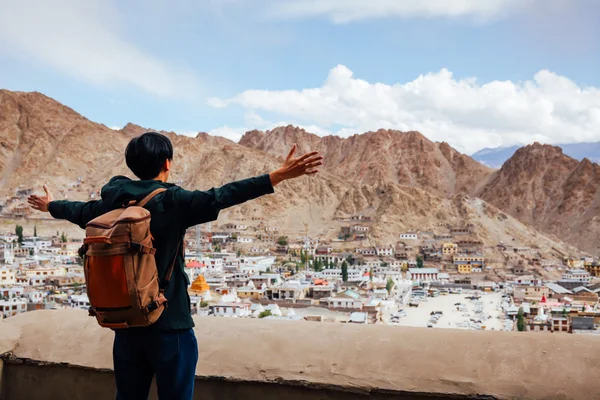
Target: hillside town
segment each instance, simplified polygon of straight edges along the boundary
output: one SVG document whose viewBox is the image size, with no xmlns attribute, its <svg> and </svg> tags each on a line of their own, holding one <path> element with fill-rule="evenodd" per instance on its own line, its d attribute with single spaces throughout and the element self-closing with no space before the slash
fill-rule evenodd
<svg viewBox="0 0 600 400">
<path fill-rule="evenodd" d="M 369 217 L 358 215 L 343 221 L 337 240 L 328 240 L 307 235 L 284 235 L 278 227 L 257 220 L 219 225 L 215 230 L 211 224 L 190 229 L 186 235 L 185 270 L 192 313 L 204 317 L 272 318 L 326 322 L 396 325 L 485 330 L 509 330 L 582 333 L 599 333 L 600 313 L 598 305 L 600 264 L 598 259 L 586 256 L 571 257 L 554 248 L 545 253 L 536 248 L 503 243 L 487 247 L 478 237 L 474 226 L 440 226 L 434 231 L 400 231 L 394 244 L 375 244 L 370 237 Z M 14 230 L 0 234 L 0 318 L 9 318 L 20 313 L 42 309 L 72 308 L 89 309 L 82 263 L 78 253 L 84 238 L 70 238 L 63 232 L 45 238 L 37 235 L 37 226 L 28 236 L 18 224 Z"/>
</svg>

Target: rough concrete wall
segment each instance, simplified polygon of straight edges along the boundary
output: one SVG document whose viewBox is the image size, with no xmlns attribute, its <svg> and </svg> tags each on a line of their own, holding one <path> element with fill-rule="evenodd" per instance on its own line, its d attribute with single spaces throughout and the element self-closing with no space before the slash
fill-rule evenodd
<svg viewBox="0 0 600 400">
<path fill-rule="evenodd" d="M 6 382 L 1 400 L 44 399 L 95 400 L 111 399 L 115 397 L 115 386 L 112 372 L 57 365 L 45 365 L 17 362 L 8 362 L 4 378 Z M 351 400 L 363 398 L 373 400 L 446 400 L 450 397 L 431 396 L 427 394 L 375 393 L 357 392 L 323 388 L 314 388 L 267 383 L 249 382 L 234 382 L 218 379 L 196 379 L 194 400 L 246 400 L 250 399 L 273 400 Z M 149 400 L 157 400 L 155 386 L 151 390 Z M 454 399 L 467 399 L 470 397 L 460 396 Z M 482 400 L 493 399 L 489 397 L 477 397 Z"/>
<path fill-rule="evenodd" d="M 454 394 L 457 398 L 489 396 L 500 399 L 537 399 L 541 400 L 600 399 L 600 386 L 596 383 L 600 372 L 600 337 L 562 334 L 510 332 L 489 332 L 443 329 L 404 328 L 387 326 L 205 317 L 196 319 L 199 348 L 199 361 L 196 372 L 197 377 L 215 381 L 240 382 L 235 387 L 277 382 L 276 389 L 302 384 L 315 388 L 331 388 L 328 393 L 350 390 L 377 395 L 386 394 L 426 393 L 444 398 Z M 76 310 L 30 311 L 0 323 L 0 349 L 8 358 L 33 360 L 51 364 L 63 364 L 99 370 L 112 368 L 111 352 L 113 332 L 98 327 L 94 319 L 87 317 L 87 312 Z"/>
</svg>

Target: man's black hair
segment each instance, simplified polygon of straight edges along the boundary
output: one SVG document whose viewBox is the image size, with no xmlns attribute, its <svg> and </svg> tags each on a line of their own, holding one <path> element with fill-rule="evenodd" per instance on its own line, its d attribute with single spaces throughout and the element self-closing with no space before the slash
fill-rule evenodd
<svg viewBox="0 0 600 400">
<path fill-rule="evenodd" d="M 129 143 L 125 151 L 126 164 L 137 177 L 143 180 L 148 180 L 156 178 L 159 174 L 166 160 L 173 160 L 173 148 L 171 142 L 167 136 L 154 132 L 147 132 L 140 136 L 132 139 Z"/>
</svg>

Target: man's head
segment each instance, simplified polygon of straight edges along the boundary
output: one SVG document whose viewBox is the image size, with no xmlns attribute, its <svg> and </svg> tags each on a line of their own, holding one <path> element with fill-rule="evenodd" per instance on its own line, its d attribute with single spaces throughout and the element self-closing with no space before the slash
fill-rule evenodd
<svg viewBox="0 0 600 400">
<path fill-rule="evenodd" d="M 171 163 L 173 156 L 173 148 L 170 140 L 165 136 L 155 132 L 147 132 L 140 136 L 132 139 L 129 143 L 125 152 L 126 164 L 137 177 L 143 180 L 156 180 L 167 181 Z"/>
</svg>

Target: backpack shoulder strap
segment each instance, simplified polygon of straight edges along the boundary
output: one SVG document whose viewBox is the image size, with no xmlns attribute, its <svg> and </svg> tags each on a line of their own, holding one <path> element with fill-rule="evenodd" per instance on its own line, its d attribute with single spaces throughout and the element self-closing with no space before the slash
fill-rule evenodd
<svg viewBox="0 0 600 400">
<path fill-rule="evenodd" d="M 169 266 L 165 272 L 164 278 L 160 281 L 160 290 L 164 293 L 166 289 L 170 282 L 171 278 L 178 255 L 181 253 L 185 260 L 185 255 L 183 245 L 183 238 L 179 243 L 173 259 Z"/>
<path fill-rule="evenodd" d="M 153 198 L 157 195 L 168 190 L 165 188 L 158 188 L 153 191 L 146 196 L 136 204 L 133 204 L 140 207 L 143 207 Z"/>
</svg>

